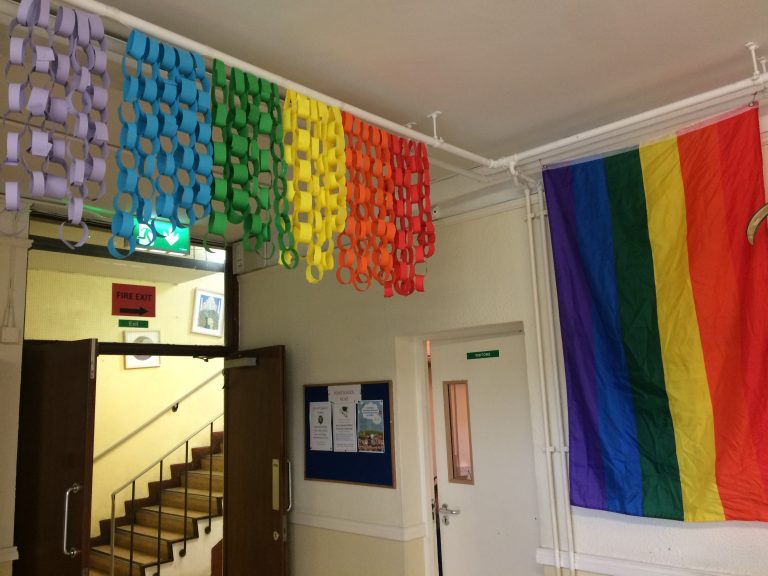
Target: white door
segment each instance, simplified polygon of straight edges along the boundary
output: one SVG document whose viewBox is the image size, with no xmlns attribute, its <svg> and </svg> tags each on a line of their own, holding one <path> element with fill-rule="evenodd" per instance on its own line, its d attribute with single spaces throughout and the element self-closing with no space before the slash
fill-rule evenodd
<svg viewBox="0 0 768 576">
<path fill-rule="evenodd" d="M 438 494 L 443 576 L 531 576 L 543 574 L 543 568 L 536 564 L 535 556 L 539 538 L 528 388 L 526 375 L 524 337 L 521 333 L 491 337 L 431 342 L 432 381 Z"/>
</svg>

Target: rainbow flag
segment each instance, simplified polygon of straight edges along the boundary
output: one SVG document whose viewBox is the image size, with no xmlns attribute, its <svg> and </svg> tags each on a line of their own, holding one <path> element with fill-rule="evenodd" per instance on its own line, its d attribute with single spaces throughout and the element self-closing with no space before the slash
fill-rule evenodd
<svg viewBox="0 0 768 576">
<path fill-rule="evenodd" d="M 750 217 L 765 201 L 757 109 L 739 110 L 712 123 L 639 148 L 544 170 L 544 180 L 550 219 L 568 395 L 571 501 L 577 506 L 635 515 L 691 521 L 752 520 L 768 521 L 768 239 L 764 236 L 751 248 L 744 233 Z"/>
</svg>

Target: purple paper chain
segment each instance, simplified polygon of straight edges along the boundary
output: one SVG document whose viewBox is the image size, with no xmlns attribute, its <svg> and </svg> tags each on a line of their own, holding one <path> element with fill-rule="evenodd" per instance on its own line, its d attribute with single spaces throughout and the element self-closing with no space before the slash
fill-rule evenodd
<svg viewBox="0 0 768 576">
<path fill-rule="evenodd" d="M 99 198 L 104 194 L 108 149 L 107 113 L 109 78 L 107 71 L 107 41 L 101 19 L 93 14 L 64 7 L 58 8 L 54 28 L 49 25 L 49 0 L 22 0 L 15 19 L 11 22 L 9 61 L 5 71 L 7 78 L 11 67 L 20 67 L 26 74 L 25 81 L 8 85 L 8 113 L 3 118 L 4 123 L 9 115 L 21 116 L 24 126 L 20 132 L 7 131 L 7 147 L 6 166 L 20 166 L 28 178 L 29 194 L 33 197 L 67 199 L 68 207 L 67 224 L 81 227 L 81 238 L 73 245 L 63 238 L 64 222 L 60 228 L 60 238 L 70 248 L 82 246 L 88 237 L 88 228 L 82 218 L 84 201 Z M 18 210 L 20 202 L 19 182 L 6 180 L 6 210 Z M 53 44 L 54 35 L 66 40 L 66 50 L 58 53 Z M 44 31 L 47 42 L 36 44 L 42 35 L 34 33 L 36 28 Z M 68 134 L 64 139 L 55 132 L 56 127 Z M 25 30 L 25 36 L 14 35 L 17 29 Z M 45 83 L 34 77 L 39 74 L 45 77 Z"/>
</svg>

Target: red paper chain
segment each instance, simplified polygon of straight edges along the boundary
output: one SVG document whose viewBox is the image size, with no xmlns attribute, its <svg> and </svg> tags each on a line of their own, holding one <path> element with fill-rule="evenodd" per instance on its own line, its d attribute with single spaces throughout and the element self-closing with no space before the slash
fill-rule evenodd
<svg viewBox="0 0 768 576">
<path fill-rule="evenodd" d="M 424 291 L 424 273 L 416 273 L 416 264 L 420 264 L 433 255 L 435 250 L 435 231 L 431 213 L 429 163 L 425 144 L 390 135 L 390 143 L 392 158 L 393 178 L 395 186 L 395 212 L 397 231 L 395 239 L 394 268 L 393 281 L 385 284 L 385 297 L 391 297 L 395 291 L 401 295 L 408 295 L 416 291 Z"/>
<path fill-rule="evenodd" d="M 395 229 L 392 171 L 389 134 L 347 113 L 343 113 L 344 130 L 347 137 L 346 165 L 349 172 L 348 187 L 348 214 L 344 233 L 337 235 L 337 244 L 340 253 L 336 279 L 342 284 L 352 284 L 358 292 L 368 289 L 375 278 L 382 286 L 393 281 L 393 261 Z"/>
<path fill-rule="evenodd" d="M 424 274 L 415 267 L 434 254 L 435 233 L 431 212 L 429 162 L 425 144 L 394 136 L 347 113 L 343 113 L 343 125 L 347 141 L 346 166 L 349 173 L 348 186 L 348 215 L 344 232 L 338 235 L 339 263 L 336 275 L 340 284 L 352 284 L 358 292 L 368 289 L 374 279 L 384 286 L 385 296 L 390 297 L 397 293 L 404 296 L 424 289 Z"/>
</svg>

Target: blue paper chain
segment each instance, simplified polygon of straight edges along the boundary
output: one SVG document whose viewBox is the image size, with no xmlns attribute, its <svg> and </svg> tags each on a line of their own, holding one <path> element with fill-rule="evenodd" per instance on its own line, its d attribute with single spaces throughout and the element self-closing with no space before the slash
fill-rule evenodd
<svg viewBox="0 0 768 576">
<path fill-rule="evenodd" d="M 118 189 L 113 201 L 115 212 L 108 248 L 113 257 L 125 258 L 135 251 L 134 220 L 149 226 L 156 236 L 155 218 L 168 219 L 174 227 L 187 227 L 210 214 L 213 158 L 211 136 L 211 87 L 201 55 L 160 42 L 134 29 L 129 36 L 122 62 L 123 76 L 123 104 L 118 112 L 121 123 L 120 148 L 116 159 L 119 168 Z M 116 237 L 125 239 L 129 246 L 125 254 L 118 251 L 114 243 Z M 134 74 L 129 71 L 129 63 L 133 64 Z"/>
</svg>

